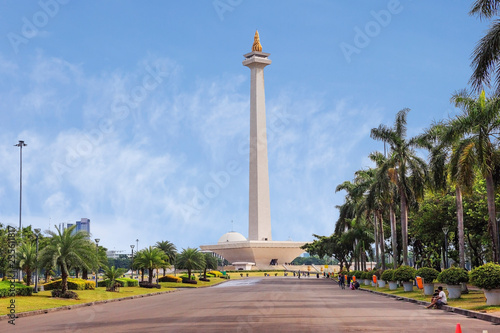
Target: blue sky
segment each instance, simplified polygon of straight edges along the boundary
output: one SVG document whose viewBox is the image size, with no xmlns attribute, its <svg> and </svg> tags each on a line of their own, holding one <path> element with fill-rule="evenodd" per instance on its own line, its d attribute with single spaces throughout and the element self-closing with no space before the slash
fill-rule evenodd
<svg viewBox="0 0 500 333">
<path fill-rule="evenodd" d="M 18 226 L 19 149 L 12 145 L 23 139 L 28 145 L 23 151 L 23 224 L 47 229 L 55 224 L 90 218 L 92 235 L 110 249 L 129 251 L 138 237 L 140 249 L 162 239 L 174 242 L 179 249 L 217 242 L 219 236 L 232 229 L 248 236 L 248 157 L 245 148 L 249 135 L 249 70 L 242 65 L 243 55 L 251 50 L 255 29 L 259 30 L 263 51 L 271 53 L 272 64 L 265 71 L 272 229 L 274 240 L 311 241 L 312 233 L 331 235 L 338 213 L 334 206 L 342 204 L 344 193 L 334 193 L 336 185 L 353 178 L 354 171 L 371 166 L 366 156 L 384 145 L 369 138 L 370 129 L 382 123 L 392 125 L 396 112 L 405 107 L 411 108 L 408 119 L 409 136 L 416 135 L 432 122 L 457 113 L 448 100 L 454 91 L 468 87 L 471 51 L 489 25 L 469 16 L 470 1 L 280 1 L 219 0 L 199 1 L 90 1 L 59 0 L 21 1 L 0 1 L 0 222 Z"/>
</svg>

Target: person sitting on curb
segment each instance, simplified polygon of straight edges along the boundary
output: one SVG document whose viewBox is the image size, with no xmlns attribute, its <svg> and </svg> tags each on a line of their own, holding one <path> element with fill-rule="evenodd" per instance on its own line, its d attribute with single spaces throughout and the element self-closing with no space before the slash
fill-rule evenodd
<svg viewBox="0 0 500 333">
<path fill-rule="evenodd" d="M 446 295 L 443 290 L 443 287 L 441 286 L 440 285 L 436 291 L 438 293 L 436 297 L 435 295 L 432 300 L 430 305 L 425 308 L 431 308 L 431 307 L 439 309 L 442 305 L 446 305 L 447 303 L 447 299 Z"/>
</svg>

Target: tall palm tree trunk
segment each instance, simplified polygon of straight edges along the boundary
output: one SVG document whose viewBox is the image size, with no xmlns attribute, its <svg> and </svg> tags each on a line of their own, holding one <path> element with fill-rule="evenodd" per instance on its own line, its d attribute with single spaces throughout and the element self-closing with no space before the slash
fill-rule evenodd
<svg viewBox="0 0 500 333">
<path fill-rule="evenodd" d="M 465 248 L 464 229 L 463 210 L 461 189 L 459 185 L 456 185 L 456 195 L 457 217 L 458 231 L 459 253 L 459 262 L 460 268 L 465 268 Z"/>
<path fill-rule="evenodd" d="M 153 274 L 154 270 L 153 268 L 149 268 L 148 282 L 151 284 L 153 280 Z"/>
<path fill-rule="evenodd" d="M 495 195 L 494 184 L 493 178 L 491 172 L 486 176 L 487 203 L 489 220 L 488 221 L 490 235 L 492 239 L 492 243 L 493 261 L 498 263 L 498 234 L 496 222 L 495 202 L 494 199 Z"/>
<path fill-rule="evenodd" d="M 379 220 L 378 218 L 379 224 L 379 231 L 380 243 L 379 241 L 380 246 L 381 266 L 382 270 L 385 270 L 386 268 L 385 257 L 385 243 L 383 225 L 383 221 L 382 216 L 379 212 Z"/>
<path fill-rule="evenodd" d="M 401 221 L 402 247 L 403 257 L 403 265 L 408 265 L 408 211 L 406 194 L 404 188 L 400 187 L 400 194 L 401 200 L 400 198 Z"/>
<path fill-rule="evenodd" d="M 26 272 L 26 279 L 27 283 L 26 281 L 27 286 L 30 286 L 31 284 L 31 279 L 32 271 L 29 269 L 27 269 Z"/>
<path fill-rule="evenodd" d="M 396 220 L 394 211 L 393 204 L 390 204 L 390 214 L 391 234 L 392 247 L 393 255 L 393 268 L 397 268 L 398 266 L 398 256 L 397 235 Z"/>
<path fill-rule="evenodd" d="M 374 237 L 375 245 L 375 254 L 376 260 L 376 264 L 378 267 L 380 263 L 379 258 L 379 252 L 378 231 L 377 233 L 378 226 L 377 217 L 375 213 L 373 215 Z"/>
<path fill-rule="evenodd" d="M 65 265 L 61 265 L 61 274 L 62 278 L 61 285 L 61 289 L 63 294 L 67 291 L 68 287 L 67 288 L 67 283 L 68 273 L 66 267 L 63 266 Z"/>
</svg>

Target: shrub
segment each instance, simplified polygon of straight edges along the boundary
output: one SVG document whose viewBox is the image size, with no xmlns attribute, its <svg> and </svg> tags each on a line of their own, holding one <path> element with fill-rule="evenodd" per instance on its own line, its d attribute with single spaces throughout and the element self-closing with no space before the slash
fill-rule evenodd
<svg viewBox="0 0 500 333">
<path fill-rule="evenodd" d="M 135 287 L 139 285 L 138 281 L 134 279 L 126 278 L 119 278 L 115 280 L 115 283 L 119 284 L 119 287 Z M 101 287 L 109 287 L 110 281 L 109 279 L 105 279 L 107 280 L 100 281 L 98 282 L 98 286 Z"/>
<path fill-rule="evenodd" d="M 187 276 L 186 278 L 182 278 L 182 283 L 191 284 L 197 284 L 197 281 L 195 280 L 188 279 Z"/>
<path fill-rule="evenodd" d="M 407 282 L 414 280 L 416 271 L 413 267 L 404 265 L 402 266 L 401 266 L 395 270 L 394 271 L 394 275 L 393 279 L 396 281 Z"/>
<path fill-rule="evenodd" d="M 473 269 L 470 273 L 470 281 L 473 285 L 482 289 L 490 290 L 492 289 L 496 289 L 500 288 L 500 265 L 493 263 L 488 263 Z"/>
<path fill-rule="evenodd" d="M 377 269 L 375 269 L 369 272 L 370 274 L 370 279 L 372 279 L 373 275 L 376 275 L 378 279 L 379 277 L 380 279 L 381 274 L 381 270 Z"/>
<path fill-rule="evenodd" d="M 161 289 L 161 285 L 147 282 L 148 281 L 143 281 L 145 282 L 139 282 L 139 286 L 143 288 L 154 288 Z"/>
<path fill-rule="evenodd" d="M 68 278 L 67 285 L 68 283 L 68 290 L 91 290 L 95 289 L 95 282 L 81 279 L 72 278 Z M 61 289 L 62 279 L 58 279 L 43 285 L 44 286 L 44 290 L 48 290 Z"/>
<path fill-rule="evenodd" d="M 56 289 L 55 289 L 51 291 L 52 297 L 62 298 L 66 298 L 78 300 L 79 298 L 78 294 L 72 291 L 68 290 L 64 293 L 62 293 L 62 290 Z"/>
<path fill-rule="evenodd" d="M 452 267 L 442 271 L 438 276 L 437 278 L 439 282 L 444 283 L 450 285 L 458 285 L 465 282 L 468 282 L 469 276 L 468 277 L 468 272 L 464 269 L 456 267 Z"/>
<path fill-rule="evenodd" d="M 361 277 L 363 273 L 362 271 L 356 270 L 354 271 L 352 271 L 352 275 L 350 275 L 351 277 L 354 276 L 357 278 L 355 279 L 359 279 L 363 278 Z"/>
<path fill-rule="evenodd" d="M 439 274 L 439 273 L 436 269 L 428 267 L 422 267 L 416 271 L 416 276 L 420 276 L 423 280 L 424 283 L 431 283 L 436 279 Z"/>
<path fill-rule="evenodd" d="M 178 283 L 182 282 L 182 278 L 171 275 L 167 275 L 158 279 L 159 282 L 173 282 Z M 208 277 L 208 274 L 207 275 Z"/>
<path fill-rule="evenodd" d="M 205 278 L 201 277 L 203 278 L 199 278 L 199 281 L 210 282 L 210 279 Z"/>
<path fill-rule="evenodd" d="M 212 274 L 217 277 L 222 276 L 224 275 L 219 271 L 209 271 L 208 274 Z"/>
<path fill-rule="evenodd" d="M 396 280 L 394 278 L 394 270 L 392 269 L 386 269 L 381 275 L 381 279 L 387 282 Z"/>
<path fill-rule="evenodd" d="M 372 273 L 371 271 L 367 271 L 363 273 L 362 276 L 363 279 L 371 280 L 372 278 Z"/>
<path fill-rule="evenodd" d="M 31 296 L 33 292 L 33 288 L 17 282 L 15 282 L 15 292 L 16 296 Z M 11 294 L 10 287 L 11 284 L 9 280 L 4 281 L 0 282 L 0 298 L 5 297 L 12 297 L 13 295 Z"/>
<path fill-rule="evenodd" d="M 180 275 L 180 279 L 181 277 L 184 281 L 184 279 L 188 279 L 188 275 L 186 274 L 182 274 L 184 275 Z M 195 276 L 193 275 L 189 278 L 191 278 L 191 280 L 195 280 Z"/>
</svg>

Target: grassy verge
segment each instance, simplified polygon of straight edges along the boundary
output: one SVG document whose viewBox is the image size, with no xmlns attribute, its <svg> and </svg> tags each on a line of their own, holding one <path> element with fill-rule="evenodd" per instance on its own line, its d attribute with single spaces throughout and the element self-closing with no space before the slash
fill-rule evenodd
<svg viewBox="0 0 500 333">
<path fill-rule="evenodd" d="M 464 294 L 458 299 L 448 299 L 448 305 L 459 308 L 481 312 L 496 313 L 500 312 L 500 306 L 487 306 L 485 297 L 483 291 L 479 290 L 469 290 L 469 294 Z M 385 293 L 409 298 L 424 301 L 431 301 L 432 296 L 424 296 L 423 291 L 419 290 L 414 287 L 414 292 L 404 292 L 403 288 L 401 287 L 393 291 L 389 290 L 387 285 L 383 288 L 374 288 L 376 287 L 361 285 L 362 289 L 374 290 Z M 446 287 L 444 287 L 445 291 Z"/>
<path fill-rule="evenodd" d="M 19 296 L 15 298 L 16 310 L 17 313 L 65 306 L 104 300 L 108 300 L 118 298 L 122 298 L 136 295 L 147 294 L 162 291 L 172 290 L 172 288 L 150 289 L 135 287 L 120 288 L 120 292 L 106 292 L 104 288 L 98 288 L 95 290 L 82 290 L 76 291 L 79 296 L 80 300 L 63 299 L 51 298 L 51 291 L 46 291 L 40 292 L 31 296 Z M 7 314 L 7 306 L 10 302 L 10 298 L 0 298 L 0 315 L 4 315 Z"/>
</svg>

